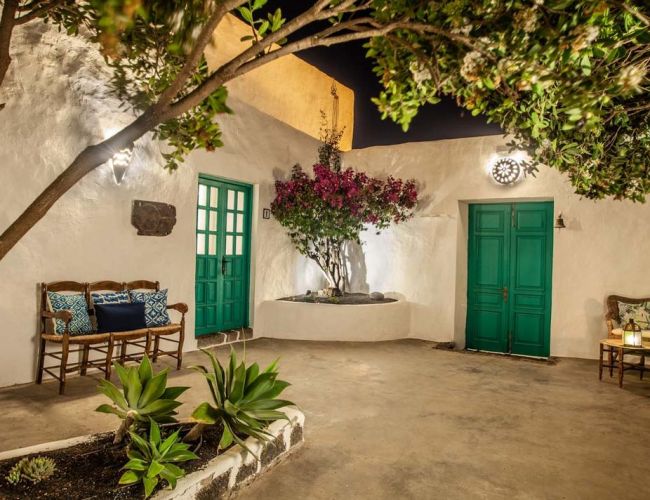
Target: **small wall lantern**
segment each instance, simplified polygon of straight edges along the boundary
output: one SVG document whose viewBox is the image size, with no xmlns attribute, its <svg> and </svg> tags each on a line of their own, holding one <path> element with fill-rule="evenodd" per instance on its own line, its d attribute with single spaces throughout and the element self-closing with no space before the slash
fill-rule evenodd
<svg viewBox="0 0 650 500">
<path fill-rule="evenodd" d="M 267 208 L 264 208 L 263 211 L 263 219 L 270 219 L 271 217 L 271 210 Z"/>
<path fill-rule="evenodd" d="M 565 221 L 564 221 L 562 213 L 559 213 L 559 214 L 556 219 L 555 222 L 554 228 L 558 229 L 562 229 L 566 228 Z"/>
<path fill-rule="evenodd" d="M 126 148 L 122 149 L 113 155 L 113 157 L 108 161 L 112 169 L 115 180 L 118 185 L 120 184 L 125 175 L 132 158 L 133 154 L 133 146 Z"/>
<path fill-rule="evenodd" d="M 630 347 L 642 347 L 642 331 L 640 326 L 635 323 L 633 319 L 630 319 L 628 324 L 625 325 L 623 332 L 623 345 Z"/>
</svg>

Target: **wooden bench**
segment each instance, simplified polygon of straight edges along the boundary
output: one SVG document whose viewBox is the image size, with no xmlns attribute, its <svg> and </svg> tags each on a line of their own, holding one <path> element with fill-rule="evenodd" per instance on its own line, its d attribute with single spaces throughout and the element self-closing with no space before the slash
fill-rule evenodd
<svg viewBox="0 0 650 500">
<path fill-rule="evenodd" d="M 159 356 L 169 356 L 177 360 L 177 370 L 182 367 L 182 353 L 185 331 L 185 315 L 189 309 L 185 303 L 169 304 L 166 308 L 180 312 L 180 322 L 158 327 L 149 327 L 132 331 L 71 335 L 68 328 L 73 314 L 69 311 L 54 312 L 49 309 L 48 292 L 79 294 L 84 296 L 90 318 L 96 328 L 95 313 L 90 293 L 127 291 L 131 290 L 152 291 L 160 291 L 159 282 L 140 280 L 131 282 L 100 281 L 92 283 L 81 283 L 69 281 L 63 281 L 41 284 L 40 330 L 40 341 L 36 384 L 41 384 L 44 371 L 59 381 L 59 393 L 64 394 L 67 373 L 78 372 L 84 376 L 89 368 L 95 368 L 103 372 L 106 379 L 110 379 L 112 361 L 118 361 L 123 364 L 128 361 L 139 361 L 146 354 L 156 361 Z M 63 334 L 57 334 L 53 328 L 56 318 L 66 323 Z M 45 366 L 45 357 L 51 357 L 59 361 L 58 366 Z M 69 356 L 74 353 L 80 353 L 80 361 L 69 363 Z M 166 350 L 161 348 L 161 341 L 174 343 L 174 348 Z M 90 351 L 102 353 L 102 359 L 90 360 Z M 57 345 L 59 350 L 47 351 L 48 343 Z M 135 347 L 136 351 L 129 354 L 128 347 Z M 115 347 L 119 347 L 119 353 L 114 355 Z M 173 338 L 177 333 L 179 338 Z M 153 343 L 153 353 L 150 351 Z"/>
</svg>

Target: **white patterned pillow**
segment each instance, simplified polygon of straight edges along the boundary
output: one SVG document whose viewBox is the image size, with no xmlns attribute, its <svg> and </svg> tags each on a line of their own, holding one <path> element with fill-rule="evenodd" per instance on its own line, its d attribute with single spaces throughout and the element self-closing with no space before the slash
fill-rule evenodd
<svg viewBox="0 0 650 500">
<path fill-rule="evenodd" d="M 171 323 L 169 315 L 167 311 L 167 289 L 154 292 L 141 292 L 129 290 L 129 294 L 133 303 L 145 303 L 145 320 L 147 327 L 165 326 Z"/>
<path fill-rule="evenodd" d="M 49 307 L 52 312 L 69 311 L 72 313 L 72 318 L 69 324 L 69 331 L 70 335 L 82 335 L 92 333 L 93 329 L 91 321 L 88 312 L 88 307 L 84 295 L 78 294 L 61 294 L 53 292 L 47 292 Z M 56 318 L 55 323 L 55 333 L 61 335 L 65 332 L 65 321 Z"/>
<path fill-rule="evenodd" d="M 104 304 L 121 304 L 130 302 L 130 297 L 128 291 L 120 291 L 116 292 L 110 292 L 102 293 L 92 292 L 91 297 L 92 303 L 97 305 Z"/>
<path fill-rule="evenodd" d="M 634 304 L 618 301 L 618 305 L 620 322 L 621 327 L 624 327 L 632 319 L 643 329 L 650 329 L 650 305 L 646 302 Z"/>
</svg>

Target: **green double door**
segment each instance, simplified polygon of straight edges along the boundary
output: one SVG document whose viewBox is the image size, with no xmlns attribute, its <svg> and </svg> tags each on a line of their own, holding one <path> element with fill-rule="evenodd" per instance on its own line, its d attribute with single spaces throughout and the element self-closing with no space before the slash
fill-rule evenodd
<svg viewBox="0 0 650 500">
<path fill-rule="evenodd" d="M 205 176 L 200 176 L 198 189 L 196 239 L 195 312 L 195 332 L 197 336 L 248 326 L 249 277 L 250 273 L 250 246 L 251 187 L 247 185 L 219 180 Z"/>
<path fill-rule="evenodd" d="M 488 204 L 474 204 L 469 207 L 468 288 L 468 301 L 466 335 L 467 348 L 481 350 L 530 356 L 547 357 L 550 353 L 550 336 L 553 236 L 553 202 L 532 202 L 528 203 Z"/>
</svg>

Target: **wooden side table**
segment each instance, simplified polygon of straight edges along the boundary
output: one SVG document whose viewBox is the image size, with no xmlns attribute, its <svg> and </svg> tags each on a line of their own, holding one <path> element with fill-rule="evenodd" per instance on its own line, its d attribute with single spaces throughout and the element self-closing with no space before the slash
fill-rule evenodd
<svg viewBox="0 0 650 500">
<path fill-rule="evenodd" d="M 618 379 L 619 387 L 623 387 L 624 372 L 628 370 L 636 370 L 640 371 L 640 379 L 643 379 L 645 368 L 645 358 L 646 354 L 650 354 L 650 342 L 643 342 L 641 347 L 636 347 L 624 346 L 622 339 L 608 338 L 600 341 L 599 354 L 599 380 L 602 380 L 603 368 L 609 368 L 610 378 L 613 374 L 614 368 L 618 368 Z M 640 363 L 635 363 L 625 362 L 624 358 L 625 354 L 634 354 L 641 357 Z M 608 354 L 608 362 L 604 364 L 604 353 L 606 350 Z M 617 362 L 613 358 L 613 352 L 617 351 Z"/>
</svg>

